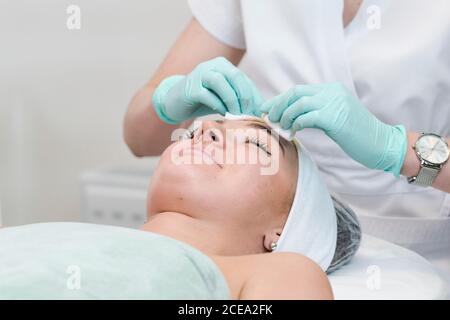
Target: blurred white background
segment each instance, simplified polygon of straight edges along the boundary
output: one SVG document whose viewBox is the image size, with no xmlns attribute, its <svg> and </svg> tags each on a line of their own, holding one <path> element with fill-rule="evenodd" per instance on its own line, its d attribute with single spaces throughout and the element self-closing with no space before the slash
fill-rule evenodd
<svg viewBox="0 0 450 320">
<path fill-rule="evenodd" d="M 72 0 L 0 0 L 0 199 L 3 225 L 9 226 L 42 221 L 75 221 L 80 219 L 80 174 L 93 168 L 110 165 L 147 166 L 152 159 L 136 159 L 129 152 L 122 138 L 122 121 L 125 110 L 134 92 L 148 80 L 173 42 L 190 18 L 190 11 L 185 1 L 149 0 Z M 72 4 L 81 7 L 81 30 L 68 30 L 66 23 L 68 16 L 65 9 Z"/>
</svg>

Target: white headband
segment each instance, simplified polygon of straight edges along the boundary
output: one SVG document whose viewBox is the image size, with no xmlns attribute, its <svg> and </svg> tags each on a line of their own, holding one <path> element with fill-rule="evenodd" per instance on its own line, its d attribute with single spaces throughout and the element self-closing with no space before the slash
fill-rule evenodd
<svg viewBox="0 0 450 320">
<path fill-rule="evenodd" d="M 318 168 L 310 156 L 306 148 L 295 138 L 293 141 L 297 148 L 299 160 L 299 174 L 294 198 L 289 215 L 277 244 L 276 251 L 291 251 L 300 253 L 308 257 L 317 263 L 321 267 L 323 271 L 326 271 L 331 263 L 335 253 L 337 236 L 337 223 L 335 209 L 329 191 L 321 177 Z"/>
<path fill-rule="evenodd" d="M 335 209 L 328 189 L 322 178 L 316 165 L 306 148 L 301 144 L 297 138 L 293 138 L 293 142 L 297 148 L 299 163 L 297 184 L 293 202 L 290 212 L 276 247 L 275 252 L 286 251 L 299 253 L 304 255 L 316 262 L 322 268 L 323 272 L 327 270 L 335 254 L 337 235 L 337 223 Z M 238 116 L 227 113 L 224 118 L 231 120 L 257 119 L 261 121 L 260 117 L 241 115 Z M 272 123 L 266 121 L 269 126 L 273 127 Z"/>
</svg>

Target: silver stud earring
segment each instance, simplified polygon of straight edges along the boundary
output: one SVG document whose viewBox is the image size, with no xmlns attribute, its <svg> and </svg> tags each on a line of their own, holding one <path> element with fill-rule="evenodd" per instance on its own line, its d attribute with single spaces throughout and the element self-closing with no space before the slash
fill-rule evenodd
<svg viewBox="0 0 450 320">
<path fill-rule="evenodd" d="M 271 251 L 275 251 L 277 247 L 277 242 L 272 242 L 271 245 Z"/>
</svg>

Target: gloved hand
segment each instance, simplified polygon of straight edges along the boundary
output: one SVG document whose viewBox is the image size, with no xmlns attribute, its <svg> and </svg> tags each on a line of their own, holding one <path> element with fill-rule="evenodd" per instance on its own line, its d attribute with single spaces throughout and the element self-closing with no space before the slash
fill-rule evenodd
<svg viewBox="0 0 450 320">
<path fill-rule="evenodd" d="M 162 81 L 153 94 L 152 101 L 156 112 L 161 119 L 167 123 L 172 124 L 178 124 L 188 119 L 209 114 L 218 113 L 223 115 L 227 112 L 234 114 L 241 114 L 258 115 L 259 108 L 263 101 L 262 97 L 250 79 L 241 71 L 223 57 L 219 57 L 200 64 L 187 76 L 178 75 L 170 76 Z"/>
<path fill-rule="evenodd" d="M 267 101 L 261 106 L 260 111 L 269 114 L 269 121 L 280 122 L 280 126 L 284 129 L 290 129 L 296 132 L 305 128 L 314 128 L 321 129 L 343 149 L 350 157 L 369 168 L 382 170 L 389 172 L 398 177 L 402 168 L 407 149 L 407 137 L 405 128 L 401 125 L 391 126 L 380 121 L 372 114 L 342 85 L 338 83 L 330 84 L 308 85 L 299 85 L 286 92 Z"/>
</svg>

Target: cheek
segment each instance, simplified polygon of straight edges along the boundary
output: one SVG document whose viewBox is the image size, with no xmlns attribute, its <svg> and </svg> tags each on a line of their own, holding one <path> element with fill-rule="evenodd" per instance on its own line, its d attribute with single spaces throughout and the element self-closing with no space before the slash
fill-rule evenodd
<svg viewBox="0 0 450 320">
<path fill-rule="evenodd" d="M 234 197 L 233 201 L 240 201 L 240 199 L 245 199 L 246 203 L 256 207 L 259 205 L 266 205 L 267 202 L 272 200 L 276 190 L 278 187 L 278 179 L 277 175 L 261 175 L 260 165 L 236 165 L 229 169 L 234 171 L 233 172 L 225 175 L 227 175 L 225 183 L 228 185 L 227 189 L 234 191 L 229 194 Z"/>
<path fill-rule="evenodd" d="M 261 175 L 258 169 L 246 176 L 247 182 L 246 184 L 241 186 L 241 190 L 247 198 L 252 200 L 255 208 L 259 208 L 260 210 L 270 208 L 269 212 L 278 213 L 286 213 L 287 208 L 286 205 L 289 198 L 293 191 L 291 182 L 292 178 L 284 172 L 279 172 L 273 175 Z"/>
</svg>

